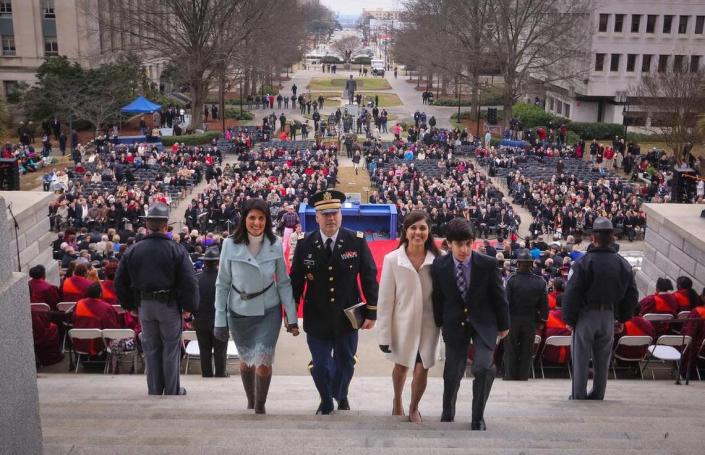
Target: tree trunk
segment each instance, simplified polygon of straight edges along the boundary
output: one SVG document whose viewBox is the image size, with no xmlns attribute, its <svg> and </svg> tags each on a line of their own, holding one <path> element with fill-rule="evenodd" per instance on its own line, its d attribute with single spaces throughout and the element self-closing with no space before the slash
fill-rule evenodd
<svg viewBox="0 0 705 455">
<path fill-rule="evenodd" d="M 207 96 L 208 84 L 200 77 L 195 77 L 190 81 L 191 103 L 191 122 L 190 126 L 192 130 L 199 129 L 202 127 L 203 115 L 203 106 Z"/>
<path fill-rule="evenodd" d="M 480 107 L 480 102 L 479 79 L 479 69 L 477 65 L 474 65 L 473 68 L 471 85 L 472 89 L 472 94 L 471 119 L 477 119 L 478 115 L 478 111 Z"/>
</svg>

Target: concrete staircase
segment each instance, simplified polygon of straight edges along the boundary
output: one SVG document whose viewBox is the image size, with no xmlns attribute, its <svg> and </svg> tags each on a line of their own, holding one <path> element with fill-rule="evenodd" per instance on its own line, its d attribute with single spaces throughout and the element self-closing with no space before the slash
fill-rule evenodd
<svg viewBox="0 0 705 455">
<path fill-rule="evenodd" d="M 469 432 L 469 418 L 471 381 L 463 380 L 458 399 L 457 423 L 440 424 L 442 379 L 431 378 L 421 405 L 424 423 L 416 425 L 391 416 L 392 387 L 391 378 L 356 377 L 351 385 L 350 400 L 353 411 L 339 412 L 332 416 L 314 416 L 319 399 L 309 376 L 277 376 L 275 372 L 267 404 L 268 416 L 256 416 L 245 409 L 245 398 L 239 378 L 217 379 L 182 375 L 182 384 L 189 390 L 186 397 L 148 397 L 143 376 L 112 376 L 83 374 L 42 375 L 38 378 L 45 449 L 45 454 L 124 454 L 131 453 L 168 454 L 378 454 L 615 454 L 703 454 L 701 420 L 703 383 L 678 387 L 667 381 L 610 381 L 608 388 L 608 400 L 603 402 L 571 402 L 566 399 L 570 386 L 569 380 L 534 380 L 527 382 L 496 381 L 486 412 L 488 432 Z"/>
</svg>

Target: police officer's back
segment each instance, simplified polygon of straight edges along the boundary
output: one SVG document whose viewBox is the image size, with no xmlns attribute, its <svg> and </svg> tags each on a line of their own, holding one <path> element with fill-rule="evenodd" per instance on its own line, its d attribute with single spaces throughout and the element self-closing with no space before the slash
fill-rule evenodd
<svg viewBox="0 0 705 455">
<path fill-rule="evenodd" d="M 506 291 L 512 328 L 505 342 L 504 361 L 504 380 L 528 380 L 530 369 L 536 328 L 548 319 L 548 302 L 545 280 L 531 272 L 533 259 L 528 249 L 522 249 L 517 256 L 518 272 L 507 280 Z"/>
<path fill-rule="evenodd" d="M 573 361 L 573 385 L 572 398 L 602 400 L 606 389 L 608 369 L 615 329 L 614 324 L 615 319 L 622 324 L 630 319 L 638 302 L 638 292 L 630 264 L 611 247 L 614 231 L 611 221 L 601 216 L 593 222 L 592 236 L 594 247 L 573 264 L 563 298 L 563 315 L 567 324 L 573 331 L 572 357 Z M 592 392 L 587 393 L 588 366 L 592 354 L 594 377 Z"/>
<path fill-rule="evenodd" d="M 138 309 L 142 330 L 142 343 L 146 359 L 148 390 L 150 395 L 167 395 L 186 394 L 179 382 L 180 360 L 180 345 L 182 321 L 181 311 L 194 311 L 198 305 L 198 289 L 192 264 L 187 251 L 184 247 L 168 238 L 165 233 L 168 217 L 168 207 L 160 202 L 151 206 L 145 219 L 149 235 L 128 249 L 119 264 L 115 280 L 115 286 L 118 297 L 123 307 L 130 310 Z"/>
</svg>

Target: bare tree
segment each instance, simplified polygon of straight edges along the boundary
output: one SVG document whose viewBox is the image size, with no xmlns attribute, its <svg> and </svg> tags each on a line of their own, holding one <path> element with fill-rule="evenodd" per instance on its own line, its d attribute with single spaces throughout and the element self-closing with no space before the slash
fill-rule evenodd
<svg viewBox="0 0 705 455">
<path fill-rule="evenodd" d="M 687 153 L 693 145 L 705 139 L 705 129 L 698 127 L 698 118 L 703 115 L 705 103 L 705 70 L 690 72 L 676 67 L 674 71 L 644 75 L 639 85 L 631 90 L 631 95 L 636 99 L 630 103 L 635 104 L 642 110 L 646 110 L 651 118 L 651 129 L 662 136 L 667 144 L 679 159 L 687 159 Z"/>
<path fill-rule="evenodd" d="M 346 36 L 336 41 L 331 44 L 331 48 L 339 54 L 345 61 L 349 61 L 355 53 L 362 48 L 362 43 L 358 36 L 351 35 L 350 36 Z"/>
<path fill-rule="evenodd" d="M 493 0 L 490 4 L 491 16 L 486 28 L 486 43 L 490 52 L 500 69 L 505 85 L 503 100 L 504 108 L 504 122 L 508 123 L 512 116 L 512 106 L 519 98 L 530 77 L 536 77 L 545 82 L 552 82 L 577 80 L 587 69 L 585 62 L 588 55 L 589 20 L 593 4 L 592 0 Z"/>
</svg>

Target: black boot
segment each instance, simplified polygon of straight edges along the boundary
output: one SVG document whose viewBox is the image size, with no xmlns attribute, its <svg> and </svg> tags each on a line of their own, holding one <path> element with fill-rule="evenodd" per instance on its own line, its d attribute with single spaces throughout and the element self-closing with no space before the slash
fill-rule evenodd
<svg viewBox="0 0 705 455">
<path fill-rule="evenodd" d="M 254 368 L 250 370 L 240 370 L 243 386 L 246 394 L 247 400 L 247 409 L 254 409 L 255 395 L 255 372 Z"/>
<path fill-rule="evenodd" d="M 265 376 L 255 375 L 255 414 L 266 414 L 265 404 L 271 380 L 271 375 Z"/>
</svg>

